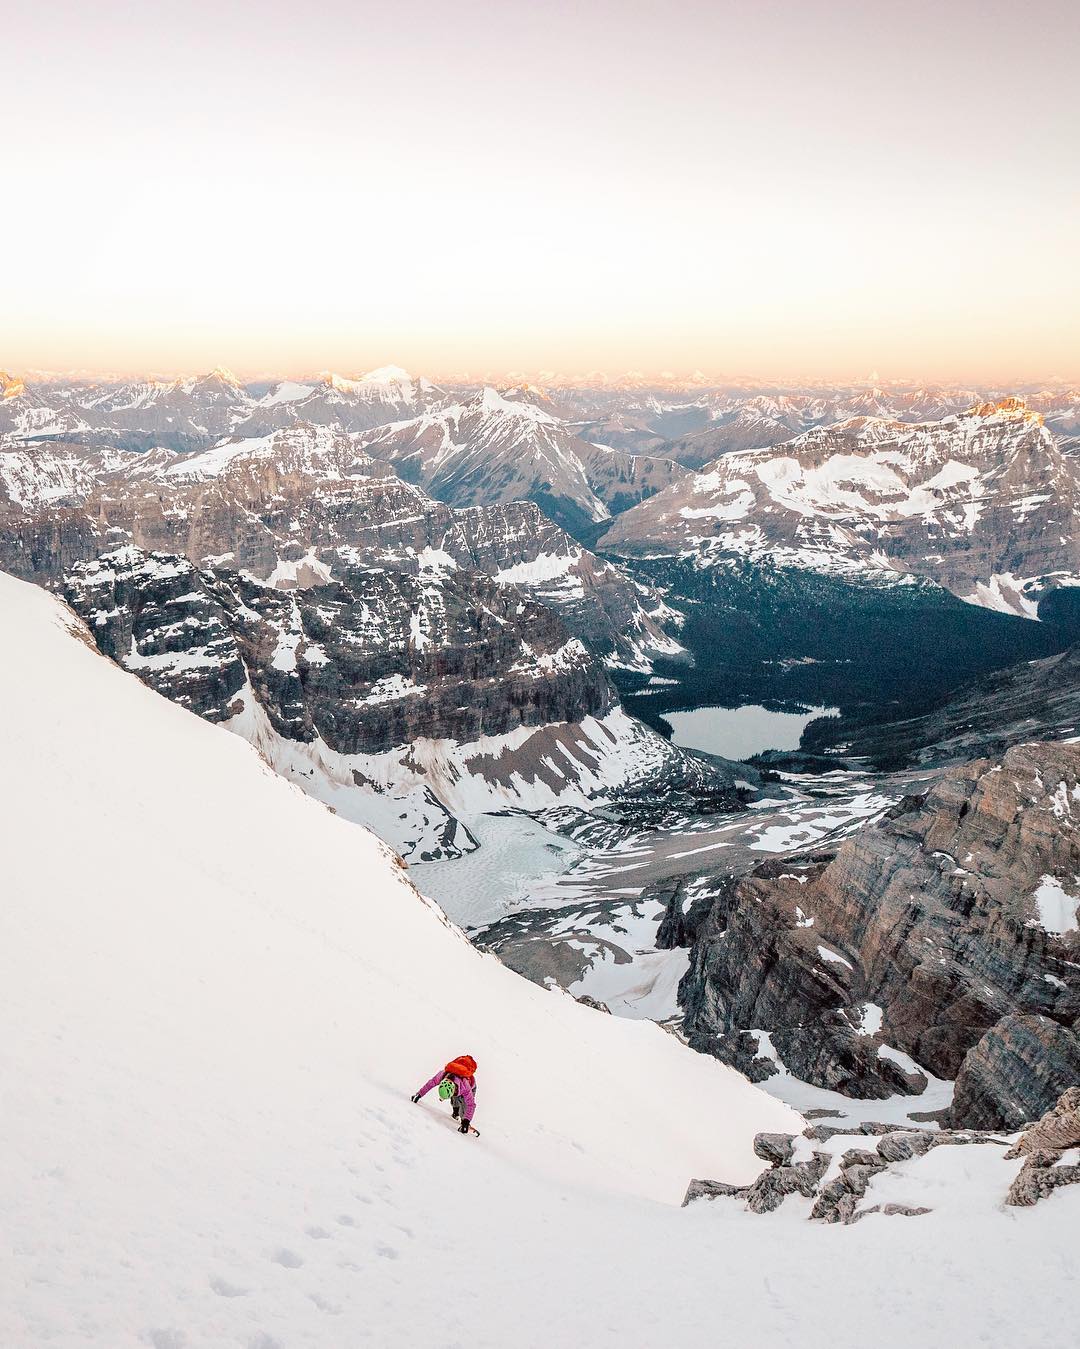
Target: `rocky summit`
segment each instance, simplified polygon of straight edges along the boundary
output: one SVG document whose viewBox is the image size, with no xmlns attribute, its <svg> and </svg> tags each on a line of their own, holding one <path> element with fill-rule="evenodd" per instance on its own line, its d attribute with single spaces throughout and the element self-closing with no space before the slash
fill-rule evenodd
<svg viewBox="0 0 1080 1349">
<path fill-rule="evenodd" d="M 784 1069 L 816 1085 L 867 1098 L 920 1090 L 926 1085 L 918 1065 L 941 1078 L 958 1078 L 951 1122 L 1003 1128 L 1048 1107 L 1077 1074 L 1080 942 L 1080 747 L 1038 742 L 1013 747 L 998 761 L 976 760 L 944 773 L 925 793 L 905 799 L 876 824 L 863 829 L 830 854 L 765 863 L 747 877 L 731 881 L 680 933 L 691 948 L 691 964 L 680 989 L 690 1043 L 762 1079 Z"/>
</svg>

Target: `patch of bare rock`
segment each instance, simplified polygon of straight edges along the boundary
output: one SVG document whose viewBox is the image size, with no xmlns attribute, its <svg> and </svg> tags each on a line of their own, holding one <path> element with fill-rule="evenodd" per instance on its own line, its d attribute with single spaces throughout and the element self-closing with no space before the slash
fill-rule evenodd
<svg viewBox="0 0 1080 1349">
<path fill-rule="evenodd" d="M 866 1146 L 853 1145 L 838 1153 L 822 1146 L 838 1136 L 849 1136 L 853 1131 L 820 1124 L 809 1125 L 800 1136 L 778 1133 L 759 1133 L 753 1142 L 756 1155 L 769 1164 L 751 1185 L 741 1187 L 710 1179 L 692 1179 L 683 1201 L 683 1207 L 698 1199 L 734 1198 L 742 1200 L 746 1210 L 760 1215 L 776 1210 L 792 1194 L 812 1201 L 809 1218 L 824 1223 L 851 1224 L 874 1212 L 889 1216 L 917 1216 L 932 1211 L 927 1207 L 890 1203 L 862 1205 L 872 1179 L 894 1166 L 920 1158 L 935 1148 L 979 1145 L 1003 1148 L 1003 1160 L 1024 1157 L 1024 1163 L 1003 1197 L 1010 1206 L 1032 1206 L 1060 1187 L 1080 1182 L 1080 1166 L 1064 1160 L 1068 1150 L 1080 1147 L 1080 1089 L 1079 1085 L 1066 1090 L 1052 1108 L 1011 1142 L 991 1132 L 975 1130 L 923 1130 L 869 1123 L 854 1130 L 867 1136 Z"/>
</svg>

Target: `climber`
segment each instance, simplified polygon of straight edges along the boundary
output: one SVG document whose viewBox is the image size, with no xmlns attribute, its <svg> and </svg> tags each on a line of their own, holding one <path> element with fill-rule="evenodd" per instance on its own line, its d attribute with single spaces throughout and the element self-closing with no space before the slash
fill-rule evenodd
<svg viewBox="0 0 1080 1349">
<path fill-rule="evenodd" d="M 432 1089 L 437 1087 L 439 1098 L 444 1100 L 449 1099 L 452 1105 L 453 1119 L 460 1119 L 459 1132 L 469 1134 L 475 1107 L 476 1085 L 475 1081 L 476 1061 L 471 1055 L 461 1055 L 449 1062 L 411 1097 L 412 1103 L 418 1103 L 422 1097 Z"/>
</svg>

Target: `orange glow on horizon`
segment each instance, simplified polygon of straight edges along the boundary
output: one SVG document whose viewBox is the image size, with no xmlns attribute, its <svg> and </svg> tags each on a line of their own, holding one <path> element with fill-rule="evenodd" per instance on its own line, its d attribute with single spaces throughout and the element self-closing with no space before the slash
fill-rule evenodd
<svg viewBox="0 0 1080 1349">
<path fill-rule="evenodd" d="M 47 0 L 6 20 L 7 51 L 19 54 L 0 81 L 4 125 L 20 128 L 5 145 L 4 285 L 0 294 L 0 369 L 199 373 L 221 362 L 246 377 L 365 370 L 391 360 L 434 379 L 490 372 L 695 371 L 785 383 L 866 378 L 995 387 L 1080 377 L 1080 171 L 1080 90 L 1071 61 L 1080 41 L 1080 6 L 1037 0 L 1022 9 L 990 0 L 912 1 L 903 15 L 854 0 L 780 0 L 767 4 L 595 0 L 590 6 L 528 6 L 479 0 L 457 9 L 422 0 L 408 8 L 324 0 L 319 23 L 297 27 L 285 5 L 185 0 L 183 25 L 117 1 Z"/>
</svg>

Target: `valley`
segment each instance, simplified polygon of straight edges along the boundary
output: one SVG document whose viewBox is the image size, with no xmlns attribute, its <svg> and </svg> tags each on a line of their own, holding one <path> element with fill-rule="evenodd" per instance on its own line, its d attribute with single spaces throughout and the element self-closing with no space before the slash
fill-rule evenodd
<svg viewBox="0 0 1080 1349">
<path fill-rule="evenodd" d="M 1032 944 L 1036 884 L 1023 867 L 941 891 L 941 917 L 1009 899 L 1007 958 L 946 945 L 947 985 L 913 1011 L 885 1005 L 873 942 L 847 910 L 870 916 L 889 886 L 844 878 L 829 922 L 773 898 L 771 886 L 813 887 L 866 839 L 895 861 L 908 835 L 893 828 L 1027 741 L 1068 741 L 1079 717 L 1069 676 L 1080 575 L 1080 459 L 1050 425 L 1072 415 L 1073 392 L 1023 399 L 962 391 L 808 395 L 559 387 L 447 388 L 389 366 L 359 378 L 280 381 L 251 392 L 223 370 L 201 380 L 107 388 L 34 389 L 8 379 L 0 454 L 0 558 L 13 573 L 55 591 L 86 622 L 98 650 L 160 694 L 250 742 L 280 777 L 393 846 L 417 883 L 476 944 L 528 979 L 630 1019 L 653 1020 L 795 1103 L 825 1100 L 854 1122 L 878 1119 L 884 1097 L 898 1120 L 950 1111 L 968 1051 L 985 1056 L 982 1115 L 997 1118 L 1017 1092 L 1034 1112 L 1066 1081 L 1077 1040 L 1071 928 Z M 1040 874 L 1072 894 L 1071 808 L 1054 823 Z M 1012 1017 L 1047 1044 L 1048 1070 L 1015 1067 Z M 945 1053 L 928 1018 L 959 1016 Z M 769 892 L 768 920 L 745 906 Z"/>
</svg>

